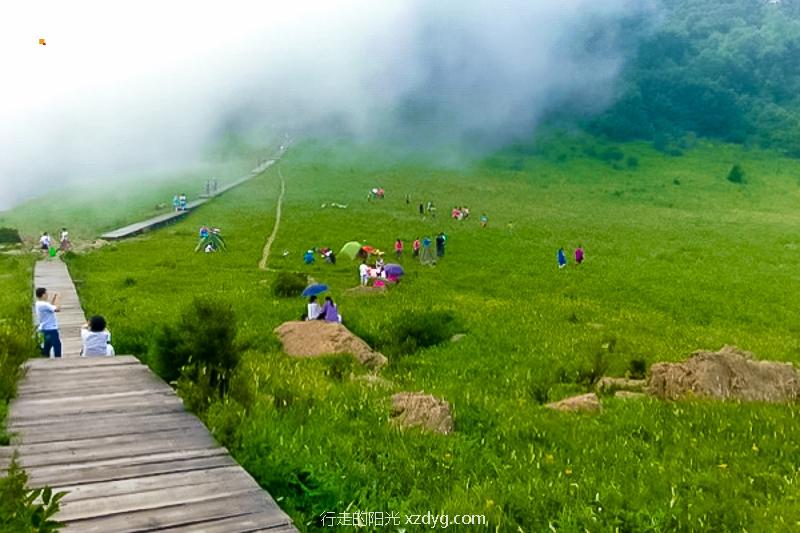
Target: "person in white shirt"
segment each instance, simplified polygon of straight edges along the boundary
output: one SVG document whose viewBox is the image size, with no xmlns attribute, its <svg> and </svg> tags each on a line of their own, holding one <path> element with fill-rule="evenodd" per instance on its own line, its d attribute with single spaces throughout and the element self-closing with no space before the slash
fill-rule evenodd
<svg viewBox="0 0 800 533">
<path fill-rule="evenodd" d="M 82 347 L 80 356 L 84 357 L 99 356 L 111 356 L 115 355 L 114 347 L 110 344 L 111 338 L 111 334 L 107 329 L 105 319 L 101 316 L 94 316 L 81 328 Z"/>
<path fill-rule="evenodd" d="M 50 237 L 47 232 L 44 232 L 42 236 L 40 238 L 40 245 L 41 249 L 45 250 L 49 250 L 51 241 Z"/>
<path fill-rule="evenodd" d="M 51 348 L 55 358 L 61 358 L 62 354 L 62 347 L 59 334 L 58 323 L 55 313 L 60 311 L 59 301 L 61 296 L 56 292 L 49 303 L 47 300 L 48 295 L 46 288 L 38 287 L 35 292 L 37 300 L 35 304 L 35 309 L 38 325 L 38 329 L 44 337 L 44 341 L 41 354 L 45 357 L 50 357 Z"/>
<path fill-rule="evenodd" d="M 66 228 L 62 228 L 60 236 L 60 248 L 63 252 L 69 250 L 70 245 L 69 238 L 69 233 Z"/>
<path fill-rule="evenodd" d="M 366 286 L 368 284 L 370 267 L 365 263 L 363 263 L 359 266 L 360 282 L 362 286 Z"/>
<path fill-rule="evenodd" d="M 309 298 L 309 302 L 307 305 L 307 309 L 306 320 L 316 320 L 321 312 L 321 308 L 317 301 L 317 296 L 314 295 Z"/>
</svg>

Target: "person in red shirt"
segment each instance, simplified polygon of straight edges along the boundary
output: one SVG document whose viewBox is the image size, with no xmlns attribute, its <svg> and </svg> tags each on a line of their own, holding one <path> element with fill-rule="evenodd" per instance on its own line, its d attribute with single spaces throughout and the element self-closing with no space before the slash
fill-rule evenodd
<svg viewBox="0 0 800 533">
<path fill-rule="evenodd" d="M 404 247 L 402 240 L 399 238 L 397 238 L 394 247 L 396 254 L 397 259 L 401 258 Z"/>
</svg>

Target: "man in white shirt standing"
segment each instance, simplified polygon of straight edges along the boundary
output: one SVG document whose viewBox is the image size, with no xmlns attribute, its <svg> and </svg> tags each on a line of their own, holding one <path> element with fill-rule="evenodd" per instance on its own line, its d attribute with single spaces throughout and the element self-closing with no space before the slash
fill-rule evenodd
<svg viewBox="0 0 800 533">
<path fill-rule="evenodd" d="M 42 348 L 42 355 L 48 358 L 52 347 L 55 358 L 61 358 L 62 354 L 62 348 L 59 335 L 57 319 L 55 313 L 60 311 L 59 301 L 61 296 L 56 292 L 50 301 L 46 300 L 48 296 L 46 288 L 40 287 L 36 289 L 36 299 L 35 308 L 39 331 L 41 331 L 44 337 L 44 344 Z"/>
</svg>

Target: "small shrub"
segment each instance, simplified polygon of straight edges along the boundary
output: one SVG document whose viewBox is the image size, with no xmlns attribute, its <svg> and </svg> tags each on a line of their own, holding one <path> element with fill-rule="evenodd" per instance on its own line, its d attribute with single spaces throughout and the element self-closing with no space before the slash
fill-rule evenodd
<svg viewBox="0 0 800 533">
<path fill-rule="evenodd" d="M 131 287 L 136 285 L 138 281 L 134 278 L 129 276 L 123 280 L 123 286 L 127 287 Z"/>
<path fill-rule="evenodd" d="M 5 476 L 0 476 L 0 533 L 14 533 L 19 532 L 48 533 L 57 531 L 65 525 L 52 519 L 60 509 L 60 500 L 65 496 L 66 492 L 53 493 L 50 487 L 31 489 L 26 488 L 28 480 L 27 474 L 20 468 L 14 455 Z"/>
<path fill-rule="evenodd" d="M 305 274 L 296 272 L 279 272 L 276 277 L 272 285 L 272 291 L 275 296 L 280 297 L 295 297 L 299 296 L 308 284 L 308 279 Z"/>
<path fill-rule="evenodd" d="M 393 344 L 390 351 L 399 354 L 410 354 L 420 349 L 433 346 L 449 340 L 459 330 L 455 315 L 450 311 L 427 311 L 423 312 L 408 312 L 395 321 L 391 329 Z"/>
<path fill-rule="evenodd" d="M 626 164 L 629 169 L 634 169 L 638 168 L 639 164 L 639 162 L 638 158 L 634 156 L 629 156 L 626 161 Z"/>
<path fill-rule="evenodd" d="M 17 229 L 8 227 L 0 227 L 0 244 L 18 244 L 22 242 Z"/>
<path fill-rule="evenodd" d="M 645 378 L 647 369 L 647 364 L 645 360 L 640 358 L 634 358 L 629 361 L 628 373 L 631 378 L 636 379 L 641 379 Z"/>
<path fill-rule="evenodd" d="M 525 165 L 524 160 L 520 159 L 517 159 L 509 165 L 509 169 L 513 171 L 521 171 L 525 169 Z"/>
<path fill-rule="evenodd" d="M 727 176 L 727 180 L 733 183 L 740 184 L 745 183 L 745 174 L 743 170 L 739 164 L 734 164 L 730 170 Z"/>
<path fill-rule="evenodd" d="M 673 185 L 679 186 L 681 183 L 680 179 L 676 177 L 676 178 L 673 179 Z"/>
<path fill-rule="evenodd" d="M 239 361 L 240 353 L 239 347 L 235 345 L 236 329 L 235 315 L 230 304 L 222 301 L 205 298 L 197 298 L 184 310 L 177 324 L 163 326 L 157 330 L 150 352 L 149 358 L 158 374 L 167 381 L 174 381 L 182 375 L 196 383 L 202 383 L 206 375 L 209 387 L 221 395 L 225 394 L 231 374 Z"/>
</svg>

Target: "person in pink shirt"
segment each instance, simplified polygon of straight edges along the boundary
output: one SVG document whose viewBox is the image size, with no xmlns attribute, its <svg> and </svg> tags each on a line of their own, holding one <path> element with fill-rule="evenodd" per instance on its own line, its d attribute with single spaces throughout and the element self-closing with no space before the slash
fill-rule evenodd
<svg viewBox="0 0 800 533">
<path fill-rule="evenodd" d="M 583 250 L 581 245 L 579 245 L 575 250 L 575 260 L 576 264 L 580 264 L 583 262 L 584 258 L 584 250 Z"/>
<path fill-rule="evenodd" d="M 396 257 L 399 259 L 401 258 L 404 247 L 402 240 L 399 238 L 397 238 L 394 247 L 396 253 Z"/>
</svg>

